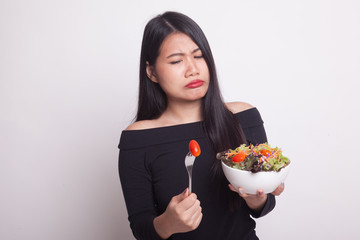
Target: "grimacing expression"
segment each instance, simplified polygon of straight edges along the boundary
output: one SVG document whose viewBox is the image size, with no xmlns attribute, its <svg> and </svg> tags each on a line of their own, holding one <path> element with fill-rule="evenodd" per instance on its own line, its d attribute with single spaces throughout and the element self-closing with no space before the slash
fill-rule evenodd
<svg viewBox="0 0 360 240">
<path fill-rule="evenodd" d="M 168 101 L 190 101 L 199 100 L 204 97 L 208 89 L 210 77 L 208 67 L 200 49 L 193 41 L 190 37 L 183 33 L 172 33 L 164 40 L 160 48 L 160 52 L 154 66 L 150 66 L 147 62 L 147 74 L 152 81 L 159 84 L 167 96 Z"/>
</svg>

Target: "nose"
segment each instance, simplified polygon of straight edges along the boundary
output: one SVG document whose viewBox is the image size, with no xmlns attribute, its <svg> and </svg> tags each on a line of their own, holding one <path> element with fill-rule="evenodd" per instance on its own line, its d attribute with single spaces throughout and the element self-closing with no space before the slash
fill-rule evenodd
<svg viewBox="0 0 360 240">
<path fill-rule="evenodd" d="M 197 65 L 195 61 L 195 59 L 190 59 L 187 61 L 187 65 L 185 77 L 189 77 L 199 75 L 199 70 Z"/>
</svg>

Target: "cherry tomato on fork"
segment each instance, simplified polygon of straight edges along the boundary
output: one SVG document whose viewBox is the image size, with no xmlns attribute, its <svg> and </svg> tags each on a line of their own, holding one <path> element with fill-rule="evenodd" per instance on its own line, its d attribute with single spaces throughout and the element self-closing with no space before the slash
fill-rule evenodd
<svg viewBox="0 0 360 240">
<path fill-rule="evenodd" d="M 201 154 L 201 150 L 199 145 L 195 140 L 191 140 L 189 144 L 189 150 L 192 155 L 196 157 L 200 155 Z"/>
</svg>

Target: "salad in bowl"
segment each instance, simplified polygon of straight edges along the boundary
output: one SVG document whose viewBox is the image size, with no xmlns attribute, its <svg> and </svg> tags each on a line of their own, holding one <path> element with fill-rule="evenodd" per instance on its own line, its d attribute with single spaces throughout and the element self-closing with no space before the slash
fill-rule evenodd
<svg viewBox="0 0 360 240">
<path fill-rule="evenodd" d="M 273 192 L 286 178 L 290 169 L 290 160 L 282 154 L 282 150 L 277 147 L 273 148 L 267 143 L 256 145 L 247 145 L 243 144 L 235 149 L 230 149 L 226 151 L 218 153 L 216 157 L 222 162 L 222 168 L 226 177 L 231 184 L 236 188 L 242 187 L 246 193 L 255 194 L 258 189 L 263 189 L 265 193 Z"/>
</svg>

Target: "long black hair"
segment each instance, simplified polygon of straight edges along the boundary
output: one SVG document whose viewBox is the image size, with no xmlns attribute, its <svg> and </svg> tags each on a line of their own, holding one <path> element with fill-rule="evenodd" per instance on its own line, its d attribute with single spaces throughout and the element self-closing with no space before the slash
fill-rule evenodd
<svg viewBox="0 0 360 240">
<path fill-rule="evenodd" d="M 167 99 L 166 95 L 159 85 L 148 78 L 146 70 L 147 63 L 151 66 L 155 65 L 156 60 L 159 55 L 161 45 L 166 37 L 173 33 L 178 32 L 183 33 L 190 37 L 200 49 L 209 69 L 210 80 L 208 90 L 202 101 L 203 126 L 206 133 L 213 145 L 215 152 L 220 152 L 230 148 L 233 148 L 241 144 L 246 142 L 242 129 L 238 121 L 232 113 L 225 107 L 219 86 L 213 56 L 208 42 L 201 28 L 192 19 L 185 15 L 177 12 L 166 12 L 150 20 L 146 25 L 143 36 L 140 61 L 140 79 L 138 109 L 135 121 L 155 119 L 159 117 L 165 110 L 167 106 Z M 221 171 L 220 160 L 214 161 L 214 175 L 218 175 Z"/>
</svg>

